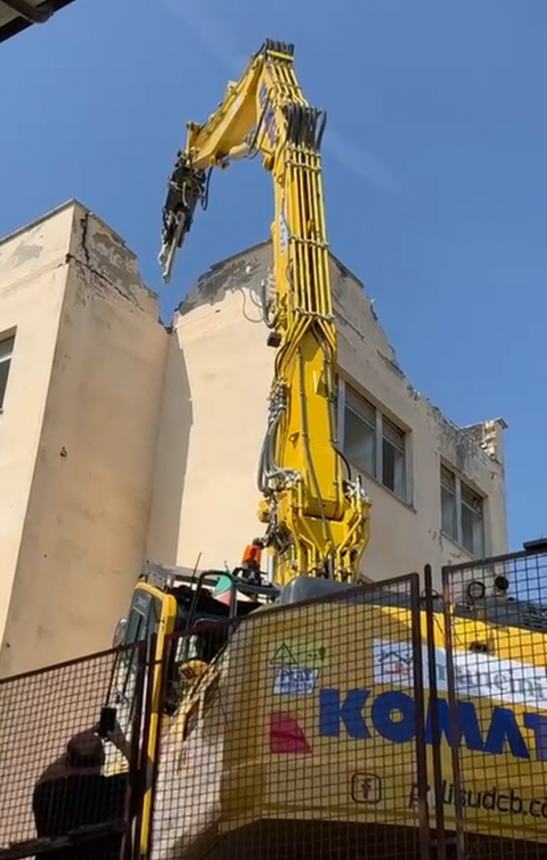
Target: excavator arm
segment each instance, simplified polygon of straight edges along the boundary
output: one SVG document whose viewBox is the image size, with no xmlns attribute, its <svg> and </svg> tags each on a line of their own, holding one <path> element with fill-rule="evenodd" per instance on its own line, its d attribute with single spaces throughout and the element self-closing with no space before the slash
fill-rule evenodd
<svg viewBox="0 0 547 860">
<path fill-rule="evenodd" d="M 170 277 L 175 255 L 190 228 L 198 201 L 206 206 L 209 172 L 214 167 L 226 168 L 231 161 L 261 153 L 264 168 L 271 173 L 274 186 L 275 212 L 271 229 L 273 250 L 274 300 L 266 310 L 270 345 L 277 349 L 275 372 L 269 399 L 268 425 L 260 457 L 259 488 L 263 496 L 258 515 L 267 526 L 263 542 L 275 556 L 275 580 L 282 584 L 296 575 L 306 574 L 355 581 L 368 536 L 369 502 L 358 477 L 353 480 L 336 439 L 336 330 L 331 293 L 322 183 L 320 148 L 326 115 L 306 103 L 294 74 L 293 46 L 268 40 L 253 57 L 238 83 L 229 83 L 224 100 L 203 125 L 189 123 L 186 148 L 178 153 L 163 213 L 161 261 L 166 282 Z"/>
</svg>

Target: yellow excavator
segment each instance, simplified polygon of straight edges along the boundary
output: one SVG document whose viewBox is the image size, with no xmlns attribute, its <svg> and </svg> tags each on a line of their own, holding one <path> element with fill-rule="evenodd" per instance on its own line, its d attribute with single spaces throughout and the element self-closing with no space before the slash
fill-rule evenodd
<svg viewBox="0 0 547 860">
<path fill-rule="evenodd" d="M 332 303 L 322 181 L 320 147 L 326 120 L 325 113 L 307 105 L 294 73 L 292 45 L 268 39 L 253 57 L 238 83 L 229 83 L 223 102 L 204 124 L 189 123 L 186 147 L 178 152 L 163 212 L 162 246 L 159 257 L 166 283 L 171 275 L 175 256 L 191 226 L 197 204 L 206 205 L 211 169 L 226 169 L 232 161 L 260 155 L 265 169 L 271 174 L 274 186 L 275 213 L 271 229 L 275 294 L 266 311 L 269 345 L 276 350 L 275 372 L 271 387 L 267 425 L 259 463 L 260 519 L 265 525 L 265 534 L 248 545 L 241 565 L 228 576 L 233 599 L 229 608 L 211 595 L 223 572 L 208 571 L 196 578 L 191 571 L 167 570 L 149 564 L 137 585 L 125 630 L 118 631 L 117 641 L 131 642 L 155 634 L 157 665 L 161 665 L 167 635 L 198 620 L 244 615 L 278 598 L 280 586 L 291 584 L 295 599 L 307 590 L 307 578 L 315 578 L 320 592 L 334 583 L 356 582 L 361 558 L 368 540 L 368 512 L 370 503 L 358 476 L 352 477 L 349 465 L 339 449 L 336 434 L 336 329 Z M 263 550 L 269 555 L 269 575 L 267 582 L 260 568 Z M 158 721 L 154 716 L 150 736 L 150 753 L 154 748 Z M 155 680 L 157 704 L 161 682 L 159 670 Z"/>
<path fill-rule="evenodd" d="M 170 278 L 176 253 L 192 224 L 197 205 L 206 205 L 210 171 L 258 154 L 273 180 L 275 205 L 272 236 L 275 295 L 266 309 L 268 344 L 277 351 L 265 437 L 259 459 L 260 515 L 265 534 L 249 544 L 241 564 L 232 571 L 197 571 L 147 564 L 135 589 L 128 615 L 115 640 L 127 645 L 144 639 L 154 651 L 147 757 L 158 765 L 156 778 L 147 785 L 141 820 L 141 852 L 154 858 L 249 857 L 356 857 L 380 844 L 389 852 L 385 827 L 417 832 L 427 813 L 416 789 L 416 723 L 417 657 L 428 637 L 426 613 L 416 613 L 415 585 L 402 582 L 385 591 L 358 585 L 361 559 L 368 540 L 370 502 L 358 476 L 353 476 L 336 440 L 336 331 L 330 283 L 320 153 L 326 115 L 307 104 L 295 77 L 292 45 L 268 40 L 252 58 L 238 83 L 229 83 L 223 102 L 204 124 L 189 123 L 186 147 L 178 153 L 164 208 L 161 260 L 165 281 Z M 466 789 L 477 788 L 487 773 L 483 765 L 498 757 L 501 806 L 477 812 L 476 832 L 525 832 L 526 820 L 515 809 L 513 791 L 522 761 L 527 756 L 529 792 L 542 770 L 539 724 L 542 702 L 524 694 L 507 716 L 507 697 L 481 689 L 466 692 L 461 729 L 467 744 L 463 770 Z M 515 608 L 500 627 L 476 601 L 464 604 L 454 649 L 471 659 L 479 676 L 489 660 L 507 668 L 518 641 L 520 662 L 513 672 L 532 675 L 545 661 L 545 632 L 528 627 Z M 120 664 L 114 702 L 120 718 L 132 708 L 128 661 Z M 450 727 L 446 711 L 439 711 L 444 773 L 452 773 Z M 445 654 L 444 618 L 437 606 L 434 629 L 435 649 Z M 537 838 L 547 840 L 547 811 L 539 803 Z M 228 582 L 228 600 L 218 599 L 220 581 Z M 270 576 L 262 571 L 261 554 L 268 555 Z M 307 847 L 295 837 L 307 828 Z M 436 717 L 427 712 L 426 736 Z M 486 642 L 483 651 L 470 646 Z"/>
</svg>

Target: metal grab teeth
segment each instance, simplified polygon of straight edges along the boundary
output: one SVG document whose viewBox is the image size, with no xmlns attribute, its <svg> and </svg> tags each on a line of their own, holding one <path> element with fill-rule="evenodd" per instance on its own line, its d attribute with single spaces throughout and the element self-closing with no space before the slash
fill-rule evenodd
<svg viewBox="0 0 547 860">
<path fill-rule="evenodd" d="M 291 59 L 294 55 L 294 46 L 292 43 L 288 43 L 267 38 L 265 41 L 262 49 L 265 53 L 270 52 L 285 55 Z"/>
<path fill-rule="evenodd" d="M 287 122 L 287 140 L 294 145 L 303 145 L 317 152 L 320 148 L 326 122 L 326 113 L 319 109 L 294 102 L 284 105 L 282 109 Z"/>
</svg>

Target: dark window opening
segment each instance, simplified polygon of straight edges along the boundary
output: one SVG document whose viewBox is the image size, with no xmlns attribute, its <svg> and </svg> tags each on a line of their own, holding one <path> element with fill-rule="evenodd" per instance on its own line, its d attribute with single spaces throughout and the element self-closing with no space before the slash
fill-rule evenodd
<svg viewBox="0 0 547 860">
<path fill-rule="evenodd" d="M 391 422 L 383 416 L 382 425 L 382 483 L 403 500 L 406 496 L 405 461 L 405 435 Z"/>
<path fill-rule="evenodd" d="M 15 337 L 11 337 L 0 341 L 0 411 L 3 407 L 13 351 Z"/>
</svg>

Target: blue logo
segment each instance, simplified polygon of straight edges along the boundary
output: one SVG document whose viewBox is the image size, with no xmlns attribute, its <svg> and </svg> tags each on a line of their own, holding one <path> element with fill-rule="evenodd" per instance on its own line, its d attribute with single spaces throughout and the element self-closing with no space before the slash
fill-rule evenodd
<svg viewBox="0 0 547 860">
<path fill-rule="evenodd" d="M 321 689 L 319 703 L 319 732 L 322 737 L 339 738 L 342 730 L 349 738 L 365 740 L 371 737 L 373 731 L 392 743 L 407 743 L 415 739 L 416 729 L 415 704 L 413 697 L 399 691 L 385 691 L 372 701 L 368 718 L 363 714 L 372 692 L 365 689 L 352 689 L 343 694 L 337 689 Z M 457 701 L 457 731 L 453 728 L 447 700 L 437 699 L 437 709 L 441 733 L 452 747 L 464 744 L 470 750 L 493 755 L 501 755 L 509 752 L 516 758 L 531 759 L 530 751 L 522 734 L 513 711 L 508 708 L 496 706 L 492 710 L 489 725 L 482 730 L 473 702 Z M 547 716 L 534 712 L 523 714 L 523 726 L 533 732 L 535 740 L 535 761 L 547 761 Z M 426 744 L 433 744 L 432 715 L 434 705 L 430 701 L 426 720 L 425 733 Z"/>
</svg>

